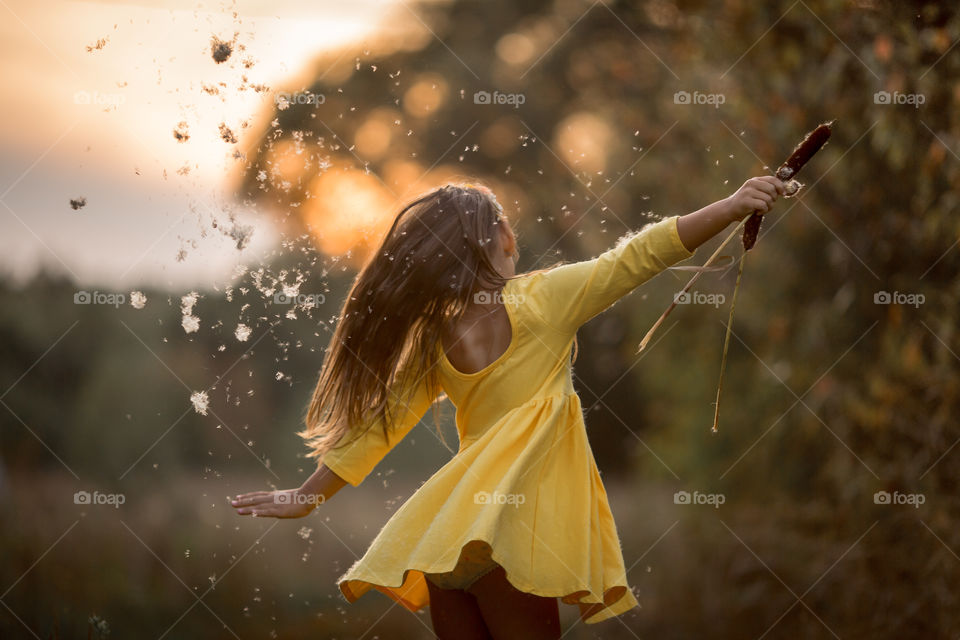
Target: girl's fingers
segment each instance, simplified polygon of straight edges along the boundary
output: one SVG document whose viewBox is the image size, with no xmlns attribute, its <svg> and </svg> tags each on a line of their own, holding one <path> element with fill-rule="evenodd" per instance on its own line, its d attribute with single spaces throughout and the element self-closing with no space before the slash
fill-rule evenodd
<svg viewBox="0 0 960 640">
<path fill-rule="evenodd" d="M 253 505 L 242 507 L 237 507 L 235 512 L 239 515 L 264 516 L 275 515 L 276 511 L 276 507 L 272 505 L 267 505 L 262 504 L 258 505 Z"/>
<path fill-rule="evenodd" d="M 770 194 L 775 193 L 775 188 L 772 184 L 765 180 L 761 177 L 753 179 L 751 186 L 755 190 L 759 192 Z"/>
<path fill-rule="evenodd" d="M 773 197 L 776 197 L 778 193 L 777 186 L 772 182 L 764 179 L 761 177 L 755 181 L 755 188 Z"/>
<path fill-rule="evenodd" d="M 754 211 L 757 211 L 761 213 L 767 213 L 769 210 L 769 206 L 767 202 L 759 198 L 755 197 L 751 197 L 746 200 L 748 206 L 752 207 Z"/>
<path fill-rule="evenodd" d="M 762 203 L 767 209 L 772 208 L 774 201 L 773 196 L 761 191 L 752 192 L 748 197 L 748 203 L 753 203 L 758 202 Z M 763 211 L 765 214 L 766 210 Z"/>
<path fill-rule="evenodd" d="M 771 185 L 772 192 L 764 191 L 760 191 L 758 192 L 761 198 L 765 201 L 772 207 L 777 200 L 778 196 L 776 188 Z"/>
<path fill-rule="evenodd" d="M 760 188 L 755 188 L 750 192 L 750 196 L 754 198 L 759 199 L 772 203 L 775 199 L 775 190 L 773 194 Z"/>
<path fill-rule="evenodd" d="M 236 507 L 241 506 L 248 506 L 268 501 L 273 502 L 273 496 L 272 492 L 253 492 L 255 493 L 245 494 L 238 496 L 231 501 L 231 504 Z"/>
<path fill-rule="evenodd" d="M 257 491 L 255 492 L 250 492 L 243 494 L 238 494 L 234 499 L 239 499 L 248 497 L 257 496 L 268 495 L 272 493 L 272 491 Z"/>
<path fill-rule="evenodd" d="M 765 181 L 773 185 L 779 195 L 785 195 L 786 189 L 784 182 L 778 178 L 774 176 L 761 176 Z"/>
</svg>

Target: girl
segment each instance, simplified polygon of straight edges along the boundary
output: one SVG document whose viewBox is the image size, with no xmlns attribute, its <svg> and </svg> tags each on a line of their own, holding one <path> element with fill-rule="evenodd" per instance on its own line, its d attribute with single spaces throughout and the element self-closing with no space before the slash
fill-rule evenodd
<svg viewBox="0 0 960 640">
<path fill-rule="evenodd" d="M 240 515 L 301 518 L 348 483 L 356 487 L 444 394 L 455 404 L 459 449 L 389 520 L 364 555 L 337 582 L 350 603 L 373 587 L 415 612 L 428 604 L 437 638 L 560 638 L 558 601 L 578 605 L 582 620 L 591 624 L 625 612 L 638 604 L 628 585 L 618 534 L 588 441 L 580 401 L 572 385 L 571 360 L 577 328 L 669 266 L 692 256 L 702 243 L 754 211 L 768 213 L 785 186 L 772 175 L 750 178 L 735 194 L 688 215 L 670 217 L 627 235 L 597 258 L 516 275 L 517 241 L 508 219 L 490 189 L 469 184 L 443 186 L 409 203 L 397 216 L 379 249 L 360 272 L 345 303 L 308 410 L 303 436 L 319 462 L 316 472 L 298 489 L 243 494 L 231 502 Z"/>
</svg>

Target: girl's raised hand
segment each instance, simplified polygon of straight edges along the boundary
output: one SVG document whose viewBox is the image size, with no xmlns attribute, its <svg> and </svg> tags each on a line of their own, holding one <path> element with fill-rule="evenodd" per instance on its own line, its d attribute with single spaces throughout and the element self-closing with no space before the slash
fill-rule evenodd
<svg viewBox="0 0 960 640">
<path fill-rule="evenodd" d="M 231 502 L 238 515 L 250 515 L 260 517 L 293 518 L 303 517 L 309 514 L 318 504 L 323 502 L 322 496 L 307 494 L 298 489 L 288 489 L 290 490 L 261 491 L 238 495 Z"/>
<path fill-rule="evenodd" d="M 774 176 L 758 176 L 749 179 L 733 194 L 726 199 L 731 220 L 738 221 L 755 212 L 762 214 L 769 213 L 778 197 L 785 194 L 785 186 L 783 182 Z"/>
</svg>

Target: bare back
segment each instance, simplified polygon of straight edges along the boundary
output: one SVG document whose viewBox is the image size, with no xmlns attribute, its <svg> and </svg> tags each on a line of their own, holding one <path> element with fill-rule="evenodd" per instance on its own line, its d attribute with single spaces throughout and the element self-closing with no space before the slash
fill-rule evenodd
<svg viewBox="0 0 960 640">
<path fill-rule="evenodd" d="M 512 329 L 509 316 L 503 304 L 498 304 L 494 307 L 477 312 L 471 309 L 451 331 L 443 338 L 443 347 L 449 361 L 458 371 L 467 374 L 472 374 L 483 370 L 499 358 L 508 348 L 512 339 Z"/>
</svg>

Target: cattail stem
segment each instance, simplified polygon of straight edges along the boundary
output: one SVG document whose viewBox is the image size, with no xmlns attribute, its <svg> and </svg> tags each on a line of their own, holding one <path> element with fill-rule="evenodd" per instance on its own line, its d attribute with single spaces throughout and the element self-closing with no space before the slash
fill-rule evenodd
<svg viewBox="0 0 960 640">
<path fill-rule="evenodd" d="M 692 286 L 704 272 L 716 259 L 724 248 L 738 233 L 744 225 L 749 216 L 744 218 L 720 245 L 701 267 L 702 270 L 697 272 L 674 299 L 673 303 L 669 306 L 646 334 L 640 343 L 637 353 L 642 352 L 651 340 L 653 335 L 677 305 L 677 298 L 681 295 L 688 292 Z"/>
<path fill-rule="evenodd" d="M 732 329 L 732 321 L 738 293 L 740 286 L 744 264 L 747 252 L 744 252 L 741 256 L 739 261 L 737 277 L 729 312 L 722 354 L 721 364 L 715 406 L 715 411 L 713 425 L 711 430 L 714 434 L 718 431 L 719 413 L 719 407 L 724 374 L 727 359 L 727 355 Z"/>
</svg>

